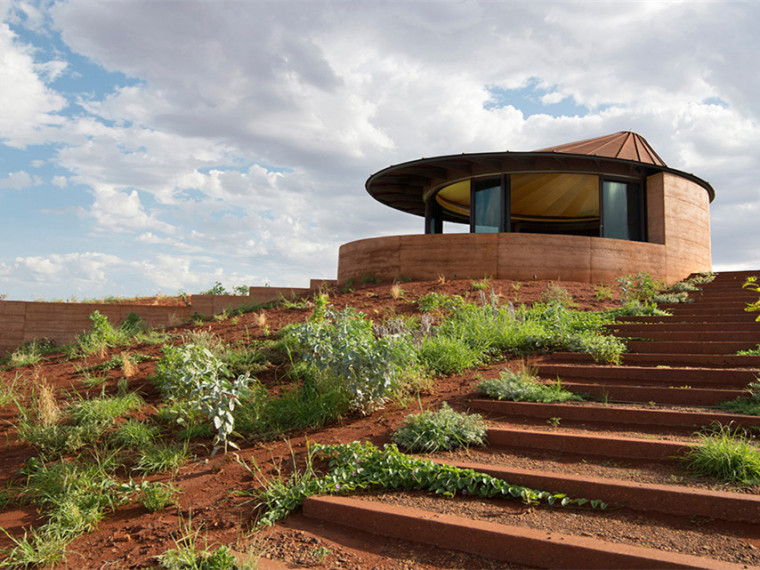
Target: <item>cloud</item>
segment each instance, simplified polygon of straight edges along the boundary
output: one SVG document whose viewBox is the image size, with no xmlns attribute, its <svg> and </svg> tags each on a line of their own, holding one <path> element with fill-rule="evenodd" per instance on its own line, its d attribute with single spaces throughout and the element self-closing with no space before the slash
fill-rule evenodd
<svg viewBox="0 0 760 570">
<path fill-rule="evenodd" d="M 82 240 L 96 236 L 100 251 L 161 277 L 139 281 L 149 286 L 208 287 L 207 279 L 240 275 L 276 281 L 334 275 L 339 244 L 369 236 L 421 232 L 422 220 L 376 204 L 362 189 L 367 176 L 386 166 L 426 156 L 497 150 L 530 150 L 623 130 L 640 131 L 670 166 L 692 172 L 712 183 L 718 195 L 713 207 L 713 257 L 720 263 L 739 263 L 742 257 L 760 267 L 760 253 L 747 243 L 760 197 L 755 181 L 760 177 L 757 83 L 753 55 L 760 46 L 752 25 L 760 15 L 760 5 L 663 2 L 628 3 L 366 2 L 274 2 L 232 3 L 71 0 L 38 7 L 19 2 L 7 20 L 59 40 L 58 49 L 41 53 L 29 38 L 25 43 L 4 23 L 0 29 L 0 73 L 0 109 L 7 95 L 10 112 L 0 114 L 0 139 L 15 147 L 46 144 L 52 155 L 44 178 L 57 188 L 58 211 L 80 210 Z M 63 93 L 63 80 L 76 76 L 82 57 L 127 80 Z M 12 169 L 19 191 L 28 189 L 30 165 L 22 164 Z M 107 281 L 115 274 L 137 284 L 118 261 L 104 264 Z M 47 251 L 29 257 L 53 259 Z"/>
<path fill-rule="evenodd" d="M 40 140 L 42 130 L 60 126 L 63 121 L 58 113 L 67 105 L 65 98 L 48 86 L 47 81 L 60 73 L 62 62 L 52 63 L 36 64 L 30 47 L 16 41 L 16 36 L 5 22 L 0 22 L 0 83 L 3 87 L 0 91 L 0 142 L 13 147 L 23 148 Z M 7 15 L 9 8 L 0 3 L 0 14 Z"/>
<path fill-rule="evenodd" d="M 39 177 L 31 175 L 25 171 L 17 171 L 19 172 L 10 173 L 6 178 L 0 178 L 0 189 L 11 189 L 18 190 L 41 184 Z"/>
</svg>

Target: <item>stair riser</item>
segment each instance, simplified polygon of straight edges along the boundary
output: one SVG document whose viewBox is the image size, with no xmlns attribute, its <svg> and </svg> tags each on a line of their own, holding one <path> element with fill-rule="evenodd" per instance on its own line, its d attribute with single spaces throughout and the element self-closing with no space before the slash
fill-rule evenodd
<svg viewBox="0 0 760 570">
<path fill-rule="evenodd" d="M 694 568 L 735 570 L 743 567 L 705 558 L 672 553 L 615 543 L 615 545 L 598 540 L 521 527 L 472 520 L 414 509 L 358 500 L 348 497 L 309 497 L 304 501 L 303 514 L 307 517 L 329 523 L 339 524 L 380 536 L 417 542 L 451 550 L 455 550 L 528 567 L 551 568 Z"/>
<path fill-rule="evenodd" d="M 655 366 L 662 365 L 680 367 L 718 368 L 749 368 L 760 369 L 760 356 L 736 356 L 712 354 L 658 354 L 628 353 L 623 355 L 622 364 L 630 366 Z M 584 353 L 567 353 L 563 352 L 547 355 L 550 361 L 558 364 L 563 363 L 591 364 L 595 362 L 592 355 Z"/>
<path fill-rule="evenodd" d="M 470 402 L 471 408 L 481 413 L 492 414 L 494 418 L 499 417 L 529 418 L 545 420 L 560 417 L 562 423 L 569 422 L 598 423 L 613 425 L 675 428 L 687 430 L 690 434 L 701 427 L 719 423 L 726 425 L 730 423 L 735 426 L 749 428 L 760 425 L 760 417 L 723 413 L 718 411 L 714 413 L 680 412 L 658 409 L 651 410 L 615 407 L 585 406 L 571 406 L 559 404 L 548 404 L 477 399 Z"/>
<path fill-rule="evenodd" d="M 637 341 L 633 340 L 627 342 L 629 351 L 635 353 L 645 353 L 649 354 L 664 353 L 707 354 L 723 354 L 732 355 L 741 350 L 746 350 L 755 348 L 758 343 L 748 342 L 709 342 L 687 341 L 662 341 L 658 342 L 646 341 Z"/>
<path fill-rule="evenodd" d="M 708 389 L 643 387 L 621 386 L 605 384 L 563 383 L 563 388 L 573 392 L 581 394 L 586 393 L 601 401 L 607 400 L 612 401 L 645 403 L 652 402 L 658 404 L 692 406 L 714 406 L 722 402 L 740 397 L 746 396 L 746 391 L 740 390 L 714 390 Z"/>
<path fill-rule="evenodd" d="M 681 323 L 675 322 L 644 324 L 632 323 L 623 323 L 607 325 L 603 328 L 608 331 L 616 331 L 620 333 L 624 333 L 630 336 L 638 336 L 653 332 L 699 332 L 708 334 L 726 332 L 760 332 L 760 322 L 750 321 L 752 322 L 732 322 L 698 323 Z"/>
<path fill-rule="evenodd" d="M 747 384 L 756 380 L 758 375 L 756 370 L 742 370 L 670 368 L 646 368 L 621 366 L 617 367 L 585 366 L 541 365 L 537 369 L 540 376 L 550 380 L 558 377 L 563 380 L 596 380 L 648 384 L 664 384 L 671 385 L 675 383 L 681 384 L 685 383 L 706 384 L 741 389 L 745 388 Z"/>
<path fill-rule="evenodd" d="M 622 332 L 616 332 L 611 333 L 615 336 L 622 338 L 634 337 L 635 338 L 645 338 L 653 340 L 690 341 L 717 342 L 727 341 L 744 342 L 757 344 L 760 343 L 760 331 L 754 332 L 739 331 L 717 332 L 661 331 L 649 330 L 638 333 Z"/>
<path fill-rule="evenodd" d="M 490 428 L 487 437 L 489 446 L 516 448 L 524 448 L 535 450 L 556 451 L 591 456 L 652 461 L 676 461 L 691 448 L 680 443 L 651 440 L 636 440 L 620 438 L 557 434 L 552 432 L 533 432 L 521 430 L 510 430 L 498 428 Z"/>
<path fill-rule="evenodd" d="M 600 499 L 614 507 L 625 507 L 646 513 L 653 512 L 671 515 L 698 517 L 756 524 L 760 517 L 760 497 L 735 493 L 711 491 L 674 486 L 640 484 L 606 479 L 599 479 L 545 472 L 538 472 L 484 464 L 455 462 L 457 467 L 479 471 L 514 484 L 540 489 L 549 489 L 566 494 L 572 497 L 592 497 Z"/>
</svg>

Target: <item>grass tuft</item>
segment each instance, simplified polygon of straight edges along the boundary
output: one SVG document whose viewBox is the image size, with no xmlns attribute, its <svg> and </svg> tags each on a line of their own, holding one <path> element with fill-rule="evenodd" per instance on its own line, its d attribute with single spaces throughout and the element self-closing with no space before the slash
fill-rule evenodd
<svg viewBox="0 0 760 570">
<path fill-rule="evenodd" d="M 487 429 L 480 415 L 470 415 L 453 411 L 445 401 L 438 412 L 424 411 L 418 414 L 408 415 L 400 427 L 392 436 L 392 440 L 409 451 L 432 452 L 476 445 L 480 446 L 485 444 Z"/>
</svg>

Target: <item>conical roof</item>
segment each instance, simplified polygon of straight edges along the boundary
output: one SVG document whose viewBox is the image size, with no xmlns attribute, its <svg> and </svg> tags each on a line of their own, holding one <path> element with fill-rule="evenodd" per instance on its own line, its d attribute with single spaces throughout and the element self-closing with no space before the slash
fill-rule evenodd
<svg viewBox="0 0 760 570">
<path fill-rule="evenodd" d="M 587 155 L 635 161 L 663 167 L 667 166 L 645 139 L 639 134 L 629 131 L 622 131 L 610 135 L 574 142 L 539 150 L 534 152 L 554 152 L 566 154 Z"/>
</svg>

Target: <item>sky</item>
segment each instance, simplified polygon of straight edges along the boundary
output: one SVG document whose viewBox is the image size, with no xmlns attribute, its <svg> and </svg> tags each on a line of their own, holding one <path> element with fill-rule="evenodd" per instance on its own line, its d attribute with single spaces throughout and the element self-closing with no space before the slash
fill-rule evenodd
<svg viewBox="0 0 760 570">
<path fill-rule="evenodd" d="M 319 0 L 286 1 L 94 0 L 44 1 L 0 0 L 0 297 L 14 300 L 99 298 L 203 291 L 218 282 L 229 289 L 237 285 L 308 286 L 308 278 L 335 278 L 340 244 L 369 236 L 423 233 L 423 219 L 383 206 L 368 195 L 363 186 L 369 175 L 390 165 L 425 157 L 466 152 L 527 151 L 626 130 L 642 134 L 670 167 L 692 173 L 712 184 L 717 196 L 711 207 L 713 269 L 760 269 L 760 75 L 758 71 L 760 2 L 570 2 Z"/>
</svg>

